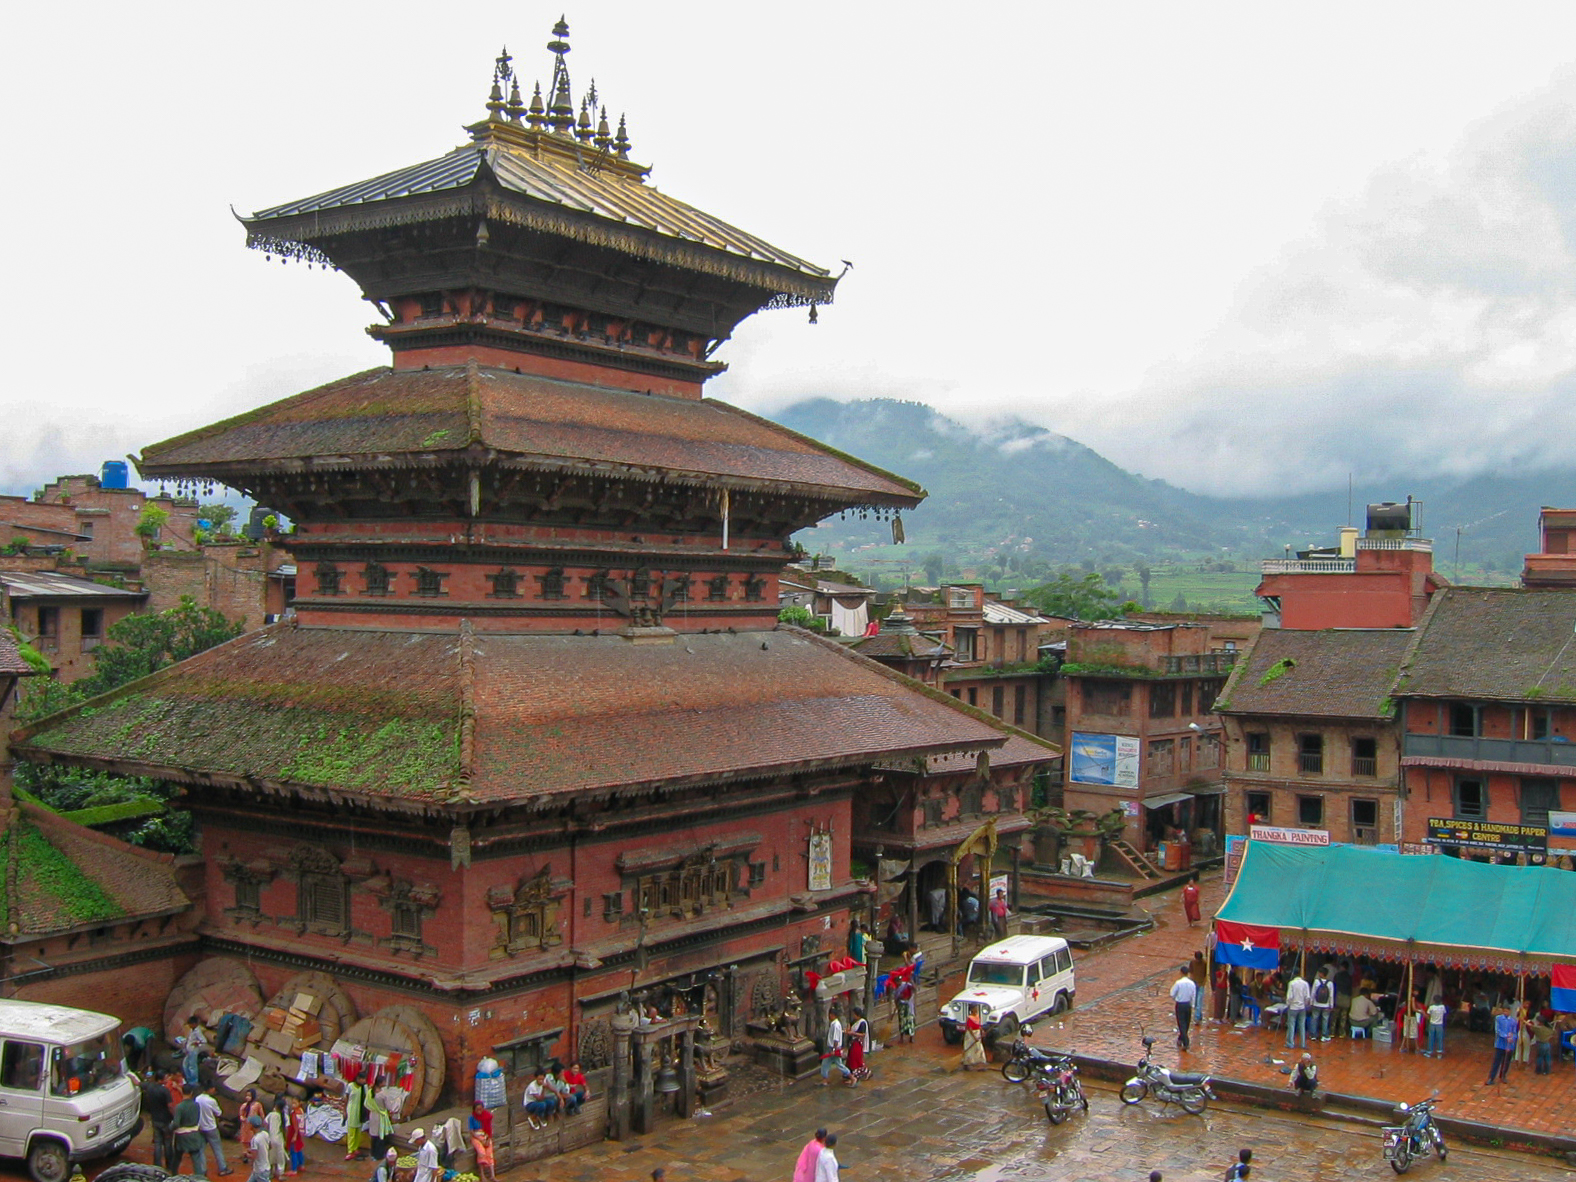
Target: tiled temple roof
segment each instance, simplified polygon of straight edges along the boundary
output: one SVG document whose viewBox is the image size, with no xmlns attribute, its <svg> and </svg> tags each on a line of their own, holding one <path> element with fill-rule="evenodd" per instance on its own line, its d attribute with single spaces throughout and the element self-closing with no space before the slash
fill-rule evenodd
<svg viewBox="0 0 1576 1182">
<path fill-rule="evenodd" d="M 1386 704 L 1405 651 L 1416 635 L 1411 629 L 1375 630 L 1322 630 L 1316 631 L 1265 629 L 1260 633 L 1246 659 L 1239 661 L 1220 697 L 1219 711 L 1235 714 L 1340 717 L 1372 719 L 1390 716 Z"/>
</svg>

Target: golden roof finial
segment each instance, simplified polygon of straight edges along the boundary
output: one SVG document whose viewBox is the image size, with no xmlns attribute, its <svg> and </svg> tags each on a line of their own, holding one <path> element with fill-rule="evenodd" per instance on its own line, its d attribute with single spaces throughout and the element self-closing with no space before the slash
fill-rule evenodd
<svg viewBox="0 0 1576 1182">
<path fill-rule="evenodd" d="M 571 83 L 566 57 L 571 48 L 567 40 L 570 28 L 562 15 L 553 28 L 554 39 L 546 47 L 556 56 L 550 91 L 547 120 L 556 134 L 568 135 L 574 127 L 575 115 Z"/>
<path fill-rule="evenodd" d="M 607 152 L 612 142 L 606 107 L 602 106 L 599 121 L 594 139 L 594 145 L 600 152 Z"/>
<path fill-rule="evenodd" d="M 631 150 L 632 145 L 627 133 L 626 120 L 625 114 L 621 114 L 616 136 L 613 142 L 613 148 L 619 157 L 627 159 Z"/>
<path fill-rule="evenodd" d="M 534 130 L 541 130 L 545 122 L 545 112 L 540 83 L 536 83 L 534 88 L 533 97 L 527 110 L 526 117 L 527 124 Z"/>
<path fill-rule="evenodd" d="M 574 132 L 576 139 L 583 143 L 589 143 L 594 135 L 586 99 L 582 98 L 579 114 Z"/>
<path fill-rule="evenodd" d="M 521 94 L 518 79 L 514 78 L 511 83 L 511 88 L 508 103 L 505 109 L 506 113 L 512 121 L 518 123 L 526 110 Z"/>
<path fill-rule="evenodd" d="M 486 105 L 489 120 L 501 122 L 505 108 L 503 85 L 513 79 L 512 59 L 505 46 L 495 61 L 495 65 L 489 99 Z"/>
</svg>

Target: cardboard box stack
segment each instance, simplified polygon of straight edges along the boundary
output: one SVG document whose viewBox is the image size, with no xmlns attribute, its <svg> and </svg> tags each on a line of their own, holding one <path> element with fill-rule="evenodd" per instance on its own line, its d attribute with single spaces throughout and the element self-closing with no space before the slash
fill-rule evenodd
<svg viewBox="0 0 1576 1182">
<path fill-rule="evenodd" d="M 323 1035 L 317 1016 L 321 1008 L 321 999 L 309 993 L 295 993 L 287 1008 L 273 1003 L 264 1007 L 248 1036 L 245 1058 L 239 1071 L 223 1081 L 227 1089 L 237 1094 L 250 1085 L 276 1095 L 294 1081 L 298 1082 L 302 1053 L 320 1048 Z"/>
</svg>

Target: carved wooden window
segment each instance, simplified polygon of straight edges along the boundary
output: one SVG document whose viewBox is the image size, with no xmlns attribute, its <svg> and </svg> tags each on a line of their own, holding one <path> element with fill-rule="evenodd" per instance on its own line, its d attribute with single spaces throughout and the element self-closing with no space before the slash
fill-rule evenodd
<svg viewBox="0 0 1576 1182">
<path fill-rule="evenodd" d="M 961 813 L 965 816 L 977 816 L 983 811 L 983 793 L 982 786 L 978 784 L 972 784 L 961 791 Z"/>
<path fill-rule="evenodd" d="M 764 597 L 765 579 L 759 576 L 750 576 L 745 583 L 745 600 L 750 601 L 761 601 Z"/>
<path fill-rule="evenodd" d="M 639 569 L 632 573 L 630 581 L 630 599 L 648 599 L 651 594 L 651 578 L 649 570 Z"/>
<path fill-rule="evenodd" d="M 924 823 L 928 826 L 936 826 L 942 822 L 943 802 L 940 798 L 928 798 L 923 802 L 924 814 Z"/>
<path fill-rule="evenodd" d="M 549 947 L 560 943 L 562 938 L 558 928 L 560 901 L 548 871 L 544 869 L 536 875 L 525 881 L 514 891 L 506 887 L 495 888 L 489 892 L 488 906 L 496 913 L 500 927 L 500 953 L 511 955 L 527 950 Z"/>
<path fill-rule="evenodd" d="M 734 872 L 732 861 L 716 862 L 694 859 L 675 869 L 642 877 L 637 887 L 641 910 L 651 915 L 695 916 L 730 903 L 733 887 Z"/>
<path fill-rule="evenodd" d="M 261 915 L 260 899 L 261 891 L 261 883 L 255 880 L 238 878 L 234 881 L 235 901 L 235 910 L 239 913 Z"/>
<path fill-rule="evenodd" d="M 692 577 L 688 573 L 679 575 L 672 581 L 672 602 L 689 602 L 691 598 Z"/>
<path fill-rule="evenodd" d="M 408 900 L 397 900 L 392 905 L 392 935 L 396 940 L 420 943 L 422 936 L 422 908 L 417 904 Z"/>
<path fill-rule="evenodd" d="M 444 311 L 444 299 L 441 292 L 422 293 L 419 297 L 422 316 L 438 316 Z"/>
<path fill-rule="evenodd" d="M 316 565 L 315 574 L 317 591 L 318 595 L 329 595 L 336 596 L 342 594 L 341 580 L 342 574 L 338 567 L 331 563 L 323 562 Z"/>
<path fill-rule="evenodd" d="M 720 575 L 707 580 L 708 592 L 708 601 L 726 601 L 727 597 L 729 580 L 727 575 Z"/>
<path fill-rule="evenodd" d="M 615 920 L 623 914 L 623 891 L 603 894 L 603 913 L 604 919 L 610 921 Z"/>
<path fill-rule="evenodd" d="M 497 572 L 487 576 L 493 587 L 488 596 L 496 598 L 519 598 L 519 573 L 506 567 Z"/>
<path fill-rule="evenodd" d="M 554 600 L 566 598 L 566 582 L 563 568 L 557 567 L 537 576 L 540 586 L 540 598 Z"/>
<path fill-rule="evenodd" d="M 543 909 L 539 907 L 516 909 L 509 915 L 509 943 L 512 950 L 524 947 L 540 946 L 542 942 L 543 920 Z"/>
<path fill-rule="evenodd" d="M 750 862 L 748 884 L 752 888 L 758 887 L 764 884 L 766 876 L 766 864 L 762 862 Z"/>
<path fill-rule="evenodd" d="M 607 569 L 593 573 L 585 579 L 586 585 L 585 598 L 595 600 L 603 600 L 611 597 L 610 577 Z"/>
<path fill-rule="evenodd" d="M 363 576 L 365 585 L 364 592 L 367 596 L 388 596 L 391 592 L 391 582 L 390 573 L 387 568 L 377 562 L 370 562 L 364 567 Z"/>
<path fill-rule="evenodd" d="M 513 297 L 495 293 L 493 297 L 493 312 L 495 316 L 514 318 L 519 301 Z"/>
<path fill-rule="evenodd" d="M 447 572 L 440 572 L 424 567 L 418 567 L 414 575 L 416 586 L 416 593 L 418 597 L 442 597 L 447 594 L 443 587 L 443 580 L 449 577 Z"/>
<path fill-rule="evenodd" d="M 298 918 L 309 926 L 329 934 L 341 934 L 347 928 L 348 906 L 346 883 L 339 875 L 302 874 L 298 896 Z"/>
</svg>

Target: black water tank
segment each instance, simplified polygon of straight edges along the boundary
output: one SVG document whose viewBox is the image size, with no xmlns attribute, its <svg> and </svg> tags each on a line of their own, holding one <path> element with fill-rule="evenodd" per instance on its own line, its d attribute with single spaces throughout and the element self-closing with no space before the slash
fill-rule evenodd
<svg viewBox="0 0 1576 1182">
<path fill-rule="evenodd" d="M 1367 527 L 1369 532 L 1390 531 L 1405 533 L 1411 529 L 1411 518 L 1410 505 L 1406 503 L 1385 502 L 1367 505 Z"/>
</svg>

